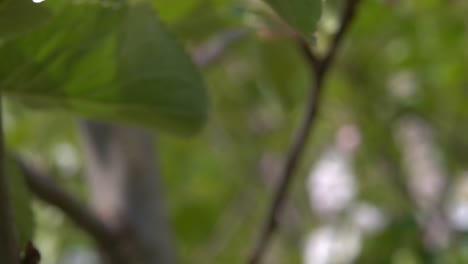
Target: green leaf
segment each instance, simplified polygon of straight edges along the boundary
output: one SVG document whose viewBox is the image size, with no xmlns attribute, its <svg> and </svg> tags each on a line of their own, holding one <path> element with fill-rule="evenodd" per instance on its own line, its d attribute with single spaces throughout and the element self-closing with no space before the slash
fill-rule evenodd
<svg viewBox="0 0 468 264">
<path fill-rule="evenodd" d="M 50 12 L 41 5 L 33 3 L 32 0 L 5 0 L 0 2 L 0 42 L 6 39 L 31 30 L 45 21 L 50 17 Z"/>
<path fill-rule="evenodd" d="M 160 16 L 164 21 L 168 22 L 172 22 L 177 21 L 181 19 L 189 13 L 200 1 L 198 0 L 186 0 L 182 1 L 164 0 L 153 0 L 152 3 L 156 8 Z"/>
<path fill-rule="evenodd" d="M 320 18 L 321 12 L 321 0 L 266 0 L 275 11 L 280 16 L 292 27 L 298 32 L 302 34 L 307 37 L 311 35 L 314 31 L 317 23 Z"/>
<path fill-rule="evenodd" d="M 116 9 L 103 7 L 99 5 L 71 5 L 40 30 L 0 48 L 0 55 L 6 63 L 0 66 L 0 87 L 8 95 L 33 106 L 52 107 L 72 110 L 86 116 L 138 124 L 182 134 L 190 134 L 196 132 L 201 126 L 206 118 L 208 101 L 202 78 L 181 46 L 166 30 L 149 5 L 136 4 Z"/>
<path fill-rule="evenodd" d="M 166 126 L 170 126 L 177 130 L 186 131 L 198 128 L 206 118 L 207 106 L 207 97 L 202 79 L 190 59 L 179 44 L 166 30 L 149 6 L 142 4 L 137 4 L 130 8 L 119 34 L 118 61 L 118 78 L 122 92 L 120 96 L 125 99 L 127 104 L 135 107 L 128 107 L 128 114 L 124 112 L 122 114 L 150 120 L 155 119 Z M 152 112 L 159 114 L 152 116 Z M 133 110 L 138 111 L 132 114 Z"/>
<path fill-rule="evenodd" d="M 265 87 L 275 94 L 282 103 L 285 108 L 289 110 L 295 106 L 298 102 L 302 102 L 306 87 L 309 87 L 309 70 L 297 48 L 293 40 L 286 39 L 279 39 L 275 41 L 259 41 L 256 53 L 258 57 L 259 73 L 258 80 Z M 295 86 L 295 90 L 290 88 Z"/>
</svg>

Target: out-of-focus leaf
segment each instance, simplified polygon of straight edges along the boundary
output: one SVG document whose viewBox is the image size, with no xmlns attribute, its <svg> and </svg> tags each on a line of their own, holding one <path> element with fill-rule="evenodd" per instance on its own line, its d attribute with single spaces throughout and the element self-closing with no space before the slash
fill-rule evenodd
<svg viewBox="0 0 468 264">
<path fill-rule="evenodd" d="M 265 41 L 259 42 L 259 46 L 257 52 L 259 59 L 259 69 L 260 73 L 259 82 L 262 82 L 262 86 L 273 92 L 280 100 L 283 106 L 288 109 L 295 105 L 295 103 L 302 101 L 305 90 L 308 86 L 309 79 L 309 71 L 298 51 L 295 44 L 291 41 L 287 40 L 279 40 L 275 41 Z"/>
<path fill-rule="evenodd" d="M 38 4 L 33 3 L 32 0 L 6 0 L 4 1 L 0 1 L 0 41 L 28 31 L 41 24 L 47 20 L 51 16 L 47 9 L 42 6 Z"/>
<path fill-rule="evenodd" d="M 11 63 L 0 66 L 0 85 L 7 95 L 13 96 L 32 105 L 65 108 L 92 117 L 140 124 L 183 134 L 190 134 L 200 128 L 206 118 L 207 106 L 207 97 L 202 79 L 184 50 L 166 30 L 149 6 L 142 3 L 119 8 L 108 8 L 97 5 L 71 5 L 63 12 L 39 31 L 1 49 L 2 58 Z M 37 43 L 32 48 L 30 43 Z"/>
<path fill-rule="evenodd" d="M 272 7 L 277 13 L 280 16 L 291 26 L 298 32 L 308 36 L 315 30 L 317 22 L 320 18 L 321 12 L 321 0 L 266 0 Z"/>
<path fill-rule="evenodd" d="M 150 8 L 143 4 L 131 6 L 119 34 L 118 61 L 118 79 L 122 93 L 117 98 L 130 106 L 123 110 L 120 114 L 143 121 L 149 121 L 154 120 L 166 127 L 170 127 L 178 131 L 190 131 L 199 128 L 205 119 L 207 110 L 207 94 L 201 77 L 180 44 L 169 34 Z"/>
<path fill-rule="evenodd" d="M 218 8 L 221 8 L 222 4 L 216 5 L 211 1 L 199 1 L 197 5 L 190 9 L 190 12 L 182 19 L 173 24 L 171 29 L 176 32 L 177 36 L 191 43 L 202 43 L 208 39 L 226 30 L 230 26 L 229 17 L 218 11 Z"/>
<path fill-rule="evenodd" d="M 152 2 L 158 12 L 159 16 L 163 19 L 168 22 L 173 22 L 179 20 L 187 15 L 195 5 L 202 1 L 198 0 L 186 0 L 182 1 L 164 0 L 153 0 Z"/>
</svg>

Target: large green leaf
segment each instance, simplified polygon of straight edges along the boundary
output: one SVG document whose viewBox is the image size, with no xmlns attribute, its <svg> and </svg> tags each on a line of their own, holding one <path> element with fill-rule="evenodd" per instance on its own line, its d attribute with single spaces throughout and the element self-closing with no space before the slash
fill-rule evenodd
<svg viewBox="0 0 468 264">
<path fill-rule="evenodd" d="M 4 0 L 0 2 L 0 42 L 8 38 L 28 31 L 47 20 L 50 16 L 49 12 L 41 5 L 33 3 L 32 0 Z"/>
<path fill-rule="evenodd" d="M 168 126 L 175 122 L 171 120 L 180 120 L 176 126 L 184 130 L 197 127 L 202 123 L 206 116 L 207 98 L 202 80 L 189 58 L 183 51 L 182 47 L 174 40 L 154 14 L 150 7 L 143 4 L 138 4 L 130 8 L 119 34 L 118 61 L 119 68 L 118 72 L 121 94 L 128 104 L 135 106 L 135 110 L 140 111 L 141 115 L 129 112 L 129 115 L 140 117 L 142 120 L 156 118 L 162 123 Z M 151 112 L 159 113 L 159 116 L 151 117 Z M 134 108 L 128 108 L 131 112 Z M 122 114 L 126 115 L 125 110 Z"/>
<path fill-rule="evenodd" d="M 273 8 L 277 13 L 280 16 L 291 26 L 297 31 L 302 34 L 306 36 L 312 34 L 320 17 L 321 13 L 321 0 L 266 0 Z"/>
<path fill-rule="evenodd" d="M 141 3 L 119 8 L 108 8 L 98 5 L 71 5 L 57 15 L 51 22 L 33 33 L 14 41 L 8 42 L 0 48 L 0 55 L 5 62 L 0 67 L 0 86 L 7 94 L 31 105 L 64 108 L 89 116 L 114 121 L 122 121 L 160 128 L 183 134 L 190 134 L 200 128 L 206 117 L 208 100 L 201 77 L 180 44 L 168 33 L 150 6 Z"/>
</svg>

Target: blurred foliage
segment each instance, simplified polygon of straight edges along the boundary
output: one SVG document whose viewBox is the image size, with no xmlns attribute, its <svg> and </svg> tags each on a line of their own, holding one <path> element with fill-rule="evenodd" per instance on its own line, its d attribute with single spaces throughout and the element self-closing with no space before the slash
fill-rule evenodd
<svg viewBox="0 0 468 264">
<path fill-rule="evenodd" d="M 353 168 L 358 187 L 356 200 L 368 202 L 385 212 L 386 226 L 375 234 L 363 236 L 360 253 L 353 263 L 393 263 L 397 264 L 430 263 L 468 263 L 468 239 L 466 231 L 452 226 L 450 240 L 445 246 L 432 248 L 426 245 L 424 226 L 427 215 L 405 196 L 397 181 L 409 182 L 410 176 L 405 164 L 403 147 L 396 137 L 397 131 L 405 117 L 414 117 L 424 121 L 433 133 L 435 152 L 440 157 L 449 191 L 459 175 L 468 170 L 468 64 L 468 2 L 463 0 L 364 0 L 361 5 L 355 22 L 345 40 L 326 83 L 320 116 L 314 130 L 289 200 L 291 213 L 269 251 L 265 263 L 302 263 L 305 239 L 322 224 L 334 224 L 320 218 L 311 209 L 305 184 L 310 171 L 326 149 L 335 144 L 335 134 L 343 125 L 354 124 L 361 133 L 361 144 L 352 159 Z M 178 248 L 180 263 L 243 263 L 256 238 L 271 196 L 275 168 L 282 162 L 292 134 L 302 114 L 310 79 L 308 68 L 295 44 L 267 19 L 265 5 L 256 0 L 196 0 L 170 1 L 153 0 L 152 4 L 167 27 L 189 50 L 195 50 L 223 33 L 239 29 L 247 29 L 249 33 L 227 49 L 221 58 L 201 70 L 208 88 L 211 104 L 209 119 L 202 133 L 192 138 L 176 138 L 167 133 L 158 135 L 158 150 L 163 171 L 166 201 Z M 58 182 L 86 201 L 86 192 L 81 179 L 81 153 L 72 116 L 61 112 L 34 112 L 13 101 L 8 101 L 5 125 L 8 143 L 11 149 L 31 156 L 52 167 Z M 65 220 L 57 218 L 58 213 L 36 202 L 36 238 L 45 255 L 45 263 L 64 263 L 57 260 L 75 247 L 92 249 L 91 241 Z M 327 0 L 324 4 L 315 39 L 314 49 L 319 53 L 324 51 L 337 27 L 343 0 Z M 47 39 L 52 47 L 58 32 L 45 31 L 38 39 L 31 38 L 21 43 L 28 51 L 26 58 L 47 56 L 35 44 Z M 74 152 L 78 168 L 70 170 L 70 165 L 60 163 L 54 151 L 60 143 L 66 143 Z M 112 52 L 104 47 L 97 54 L 100 65 L 114 64 L 103 51 Z M 65 79 L 81 75 L 61 75 L 63 63 L 50 65 L 50 71 Z M 63 3 L 46 0 L 41 4 L 58 11 Z M 75 1 L 93 5 L 107 6 L 118 1 Z M 18 65 L 1 58 L 0 72 Z M 97 24 L 83 22 L 81 33 L 86 35 Z M 113 18 L 86 12 L 86 15 L 109 23 Z M 86 43 L 71 38 L 68 45 L 80 47 Z M 147 34 L 143 29 L 141 33 L 133 32 L 131 38 Z M 0 15 L 5 4 L 13 1 L 0 2 Z M 45 81 L 41 80 L 44 89 L 50 88 Z M 0 34 L 11 34 L 1 27 Z M 108 23 L 98 23 L 98 27 L 107 27 Z M 64 24 L 62 31 L 71 31 Z M 449 197 L 441 197 L 443 204 Z"/>
<path fill-rule="evenodd" d="M 25 32 L 30 31 L 36 26 L 40 25 L 46 21 L 50 18 L 50 14 L 47 9 L 38 6 L 31 1 L 20 1 L 8 0 L 0 3 L 0 39 L 5 40 L 19 35 Z"/>
<path fill-rule="evenodd" d="M 97 3 L 66 4 L 51 15 L 48 22 L 29 33 L 12 40 L 8 39 L 8 31 L 0 36 L 0 40 L 6 42 L 1 46 L 0 53 L 4 62 L 0 68 L 1 77 L 0 86 L 5 94 L 33 106 L 52 107 L 76 111 L 83 115 L 112 120 L 131 122 L 168 130 L 174 133 L 191 134 L 198 130 L 203 124 L 207 114 L 208 104 L 203 81 L 190 60 L 178 43 L 167 31 L 149 5 L 142 3 L 126 5 L 115 3 Z M 25 12 L 31 9 L 29 18 L 41 22 L 57 3 L 46 9 L 49 2 L 40 5 L 37 12 L 30 0 L 20 0 L 3 4 L 1 10 L 5 13 Z M 6 26 L 11 23 L 18 27 L 28 27 L 4 17 Z M 12 31 L 21 31 L 21 28 L 4 27 Z M 25 7 L 15 6 L 24 2 Z"/>
</svg>

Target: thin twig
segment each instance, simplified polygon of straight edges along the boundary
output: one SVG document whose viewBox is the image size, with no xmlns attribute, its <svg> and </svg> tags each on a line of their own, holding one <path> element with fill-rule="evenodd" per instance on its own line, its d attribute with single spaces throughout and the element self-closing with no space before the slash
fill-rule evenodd
<svg viewBox="0 0 468 264">
<path fill-rule="evenodd" d="M 351 23 L 354 17 L 356 8 L 360 0 L 349 0 L 346 4 L 342 17 L 340 26 L 334 38 L 328 51 L 324 57 L 320 59 L 314 54 L 305 39 L 297 38 L 300 45 L 315 77 L 311 87 L 304 117 L 299 128 L 296 132 L 289 150 L 285 164 L 281 175 L 279 184 L 273 198 L 273 201 L 260 237 L 251 254 L 248 263 L 253 264 L 260 263 L 262 257 L 270 241 L 278 226 L 278 217 L 280 214 L 287 195 L 288 190 L 297 167 L 308 140 L 312 128 L 316 121 L 320 102 L 320 98 L 323 88 L 323 84 L 327 73 L 336 54 L 341 42 Z"/>
<path fill-rule="evenodd" d="M 0 94 L 0 257 L 4 262 L 1 263 L 14 264 L 19 263 L 19 250 L 13 213 L 12 202 L 10 194 L 11 194 L 8 176 L 6 175 L 5 162 L 6 154 L 5 156 L 4 142 L 4 138 L 2 122 L 2 99 Z"/>
<path fill-rule="evenodd" d="M 324 70 L 328 70 L 330 65 L 337 53 L 337 51 L 341 43 L 344 36 L 348 30 L 355 16 L 356 11 L 359 4 L 361 0 L 348 0 L 342 14 L 340 27 L 334 37 L 331 45 L 329 50 L 326 55 L 322 60 L 321 67 Z"/>
<path fill-rule="evenodd" d="M 297 42 L 299 45 L 306 61 L 311 69 L 312 67 L 313 74 L 317 74 L 322 63 L 321 59 L 310 49 L 310 45 L 309 44 L 306 40 L 299 36 L 297 39 Z"/>
<path fill-rule="evenodd" d="M 112 258 L 115 259 L 125 260 L 125 257 L 121 257 L 123 253 L 118 251 L 119 239 L 120 239 L 117 233 L 110 229 L 90 210 L 85 206 L 80 203 L 73 197 L 58 186 L 43 172 L 29 164 L 19 158 L 16 158 L 16 162 L 23 175 L 30 190 L 39 198 L 47 203 L 60 209 L 63 213 L 92 237 L 94 238 L 99 245 L 106 249 L 106 252 L 110 253 Z"/>
</svg>

